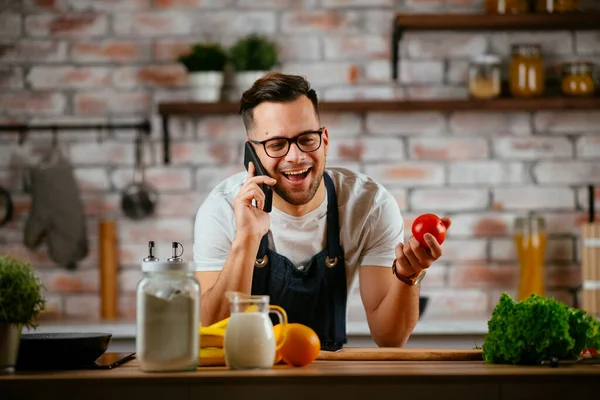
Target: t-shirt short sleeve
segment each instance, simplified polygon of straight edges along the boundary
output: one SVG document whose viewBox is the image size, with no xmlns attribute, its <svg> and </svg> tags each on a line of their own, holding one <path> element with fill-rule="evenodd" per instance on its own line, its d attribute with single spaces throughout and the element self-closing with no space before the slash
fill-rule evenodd
<svg viewBox="0 0 600 400">
<path fill-rule="evenodd" d="M 365 246 L 361 255 L 361 260 L 360 265 L 375 266 L 383 266 L 390 267 L 395 257 L 395 249 L 398 244 L 404 240 L 404 227 L 403 220 L 399 206 L 393 196 L 384 188 L 380 188 L 375 198 L 368 222 L 369 229 Z"/>
<path fill-rule="evenodd" d="M 199 208 L 195 219 L 194 232 L 194 259 L 197 271 L 220 271 L 223 267 L 230 252 L 231 246 L 235 235 L 234 214 L 232 204 L 224 198 L 212 193 L 211 193 Z"/>
</svg>

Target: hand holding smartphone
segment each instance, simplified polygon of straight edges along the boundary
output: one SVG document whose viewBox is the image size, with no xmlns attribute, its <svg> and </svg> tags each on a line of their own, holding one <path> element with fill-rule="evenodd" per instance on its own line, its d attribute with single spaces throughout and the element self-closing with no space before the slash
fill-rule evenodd
<svg viewBox="0 0 600 400">
<path fill-rule="evenodd" d="M 245 143 L 245 147 L 244 164 L 247 171 L 248 169 L 249 162 L 253 163 L 255 171 L 255 176 L 261 176 L 259 175 L 269 176 L 260 161 L 251 143 L 247 141 Z M 263 211 L 267 212 L 267 213 L 271 212 L 272 206 L 272 199 L 273 191 L 272 187 L 266 184 L 259 184 L 259 186 L 265 195 L 265 199 Z"/>
</svg>

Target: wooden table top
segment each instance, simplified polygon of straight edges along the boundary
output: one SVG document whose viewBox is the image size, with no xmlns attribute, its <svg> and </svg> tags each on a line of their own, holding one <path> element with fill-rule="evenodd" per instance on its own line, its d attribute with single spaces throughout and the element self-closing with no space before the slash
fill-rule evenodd
<svg viewBox="0 0 600 400">
<path fill-rule="evenodd" d="M 12 374 L 0 375 L 0 381 L 29 380 L 35 381 L 56 380 L 142 380 L 149 379 L 174 382 L 189 380 L 208 380 L 269 379 L 328 378 L 336 377 L 341 378 L 390 378 L 457 377 L 486 377 L 498 379 L 504 377 L 544 377 L 549 380 L 562 377 L 587 376 L 600 381 L 600 364 L 576 365 L 562 365 L 556 368 L 548 366 L 521 366 L 485 364 L 481 361 L 330 361 L 318 360 L 305 367 L 292 367 L 285 365 L 278 365 L 271 369 L 263 370 L 231 371 L 224 367 L 199 367 L 196 371 L 182 372 L 157 372 L 149 373 L 141 371 L 137 360 L 133 360 L 125 364 L 110 370 L 37 371 L 18 371 Z"/>
</svg>

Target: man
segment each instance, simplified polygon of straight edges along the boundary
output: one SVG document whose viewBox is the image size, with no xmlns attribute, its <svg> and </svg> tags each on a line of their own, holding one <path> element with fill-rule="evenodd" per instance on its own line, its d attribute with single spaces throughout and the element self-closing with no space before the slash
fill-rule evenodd
<svg viewBox="0 0 600 400">
<path fill-rule="evenodd" d="M 290 322 L 299 322 L 312 327 L 319 336 L 323 350 L 338 350 L 346 341 L 346 303 L 347 293 L 357 272 L 360 280 L 360 293 L 373 339 L 379 346 L 396 347 L 406 343 L 418 319 L 419 283 L 425 272 L 443 251 L 432 235 L 425 235 L 429 248 L 423 247 L 412 237 L 403 245 L 403 220 L 396 201 L 385 188 L 366 176 L 343 169 L 324 169 L 328 148 L 328 130 L 320 124 L 316 93 L 302 77 L 269 72 L 242 95 L 240 110 L 248 137 L 269 176 L 255 176 L 253 164 L 249 164 L 248 171 L 231 176 L 215 187 L 198 211 L 195 224 L 194 259 L 199 265 L 198 277 L 202 291 L 202 324 L 211 324 L 228 316 L 229 304 L 224 294 L 228 291 L 270 295 L 270 302 L 286 309 Z M 271 213 L 262 212 L 265 196 L 258 184 L 268 184 L 274 189 Z M 444 222 L 448 227 L 451 221 L 445 217 Z"/>
</svg>

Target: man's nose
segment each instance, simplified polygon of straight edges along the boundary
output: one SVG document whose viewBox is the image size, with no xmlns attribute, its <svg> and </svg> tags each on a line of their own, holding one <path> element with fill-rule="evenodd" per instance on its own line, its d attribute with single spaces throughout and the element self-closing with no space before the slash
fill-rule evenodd
<svg viewBox="0 0 600 400">
<path fill-rule="evenodd" d="M 302 159 L 305 157 L 305 153 L 300 150 L 297 143 L 295 142 L 290 144 L 290 148 L 286 156 L 286 159 L 291 161 L 293 160 L 297 160 Z"/>
</svg>

